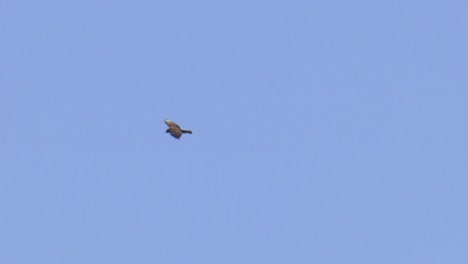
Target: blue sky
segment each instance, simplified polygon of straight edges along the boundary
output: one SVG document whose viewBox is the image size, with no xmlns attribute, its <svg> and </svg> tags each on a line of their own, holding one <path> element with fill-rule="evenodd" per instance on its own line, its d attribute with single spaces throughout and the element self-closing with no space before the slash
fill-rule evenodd
<svg viewBox="0 0 468 264">
<path fill-rule="evenodd" d="M 20 1 L 4 0 L 0 2 L 1 41 L 0 46 L 0 144 L 0 263 L 301 263 L 467 263 L 468 227 L 467 190 L 468 182 L 468 68 L 467 5 L 462 1 L 50 1 Z M 166 117 L 195 132 L 177 140 L 164 133 Z"/>
</svg>

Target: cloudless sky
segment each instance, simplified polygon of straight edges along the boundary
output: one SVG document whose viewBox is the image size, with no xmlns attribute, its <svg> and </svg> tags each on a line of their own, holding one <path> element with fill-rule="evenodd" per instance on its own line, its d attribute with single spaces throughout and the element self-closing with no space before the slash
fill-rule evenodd
<svg viewBox="0 0 468 264">
<path fill-rule="evenodd" d="M 0 260 L 1 264 L 164 263 L 373 263 L 395 264 L 468 263 L 468 21 L 466 1 L 397 0 L 393 1 L 244 1 L 117 1 L 26 1 L 0 0 Z M 166 134 L 166 117 L 195 132 L 177 140 Z"/>
</svg>

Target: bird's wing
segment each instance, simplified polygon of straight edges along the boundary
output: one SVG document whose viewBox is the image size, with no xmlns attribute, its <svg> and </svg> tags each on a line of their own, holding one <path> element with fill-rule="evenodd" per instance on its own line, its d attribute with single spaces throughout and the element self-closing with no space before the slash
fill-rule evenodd
<svg viewBox="0 0 468 264">
<path fill-rule="evenodd" d="M 166 123 L 168 127 L 173 128 L 181 129 L 180 126 L 175 123 L 171 122 L 167 122 L 169 123 Z"/>
<path fill-rule="evenodd" d="M 182 132 L 180 129 L 170 129 L 170 131 L 169 131 L 172 136 L 178 139 L 182 136 L 183 133 Z"/>
</svg>

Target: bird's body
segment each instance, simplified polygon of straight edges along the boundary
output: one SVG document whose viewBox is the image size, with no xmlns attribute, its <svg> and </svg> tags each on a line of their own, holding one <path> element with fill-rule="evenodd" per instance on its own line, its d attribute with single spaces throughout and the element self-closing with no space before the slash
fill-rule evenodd
<svg viewBox="0 0 468 264">
<path fill-rule="evenodd" d="M 169 128 L 166 131 L 166 133 L 170 133 L 174 138 L 179 139 L 185 133 L 192 134 L 192 132 L 191 130 L 187 130 L 181 129 L 179 125 L 178 125 L 174 122 L 168 119 L 167 119 L 164 121 Z"/>
</svg>

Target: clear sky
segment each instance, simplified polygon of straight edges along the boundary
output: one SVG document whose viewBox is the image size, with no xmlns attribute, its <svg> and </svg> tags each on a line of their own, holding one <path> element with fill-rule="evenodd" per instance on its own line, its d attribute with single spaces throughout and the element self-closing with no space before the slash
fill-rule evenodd
<svg viewBox="0 0 468 264">
<path fill-rule="evenodd" d="M 393 1 L 278 1 L 272 0 L 200 1 L 26 1 L 0 0 L 0 264 L 165 263 L 315 263 L 454 264 L 468 263 L 468 21 L 466 1 L 397 0 Z M 195 132 L 177 140 L 166 134 L 166 117 Z"/>
</svg>

